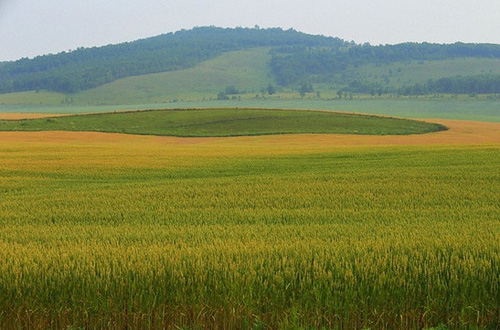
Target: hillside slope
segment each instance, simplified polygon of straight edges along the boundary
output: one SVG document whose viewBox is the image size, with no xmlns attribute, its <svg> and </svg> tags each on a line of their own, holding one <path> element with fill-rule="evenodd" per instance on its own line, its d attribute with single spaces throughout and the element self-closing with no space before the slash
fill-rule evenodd
<svg viewBox="0 0 500 330">
<path fill-rule="evenodd" d="M 169 72 L 125 78 L 75 95 L 73 100 L 77 104 L 109 105 L 116 104 L 155 103 L 165 103 L 180 100 L 201 100 L 215 97 L 220 92 L 225 90 L 228 86 L 233 85 L 238 89 L 250 93 L 258 92 L 264 86 L 272 82 L 267 64 L 270 59 L 269 48 L 254 48 L 256 49 L 226 53 L 216 58 L 199 64 L 192 68 Z"/>
</svg>

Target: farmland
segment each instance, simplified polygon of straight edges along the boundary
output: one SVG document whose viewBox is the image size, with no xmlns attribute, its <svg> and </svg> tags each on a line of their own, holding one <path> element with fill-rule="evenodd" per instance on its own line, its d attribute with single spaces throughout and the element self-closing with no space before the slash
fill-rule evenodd
<svg viewBox="0 0 500 330">
<path fill-rule="evenodd" d="M 0 330 L 479 330 L 499 330 L 500 324 L 500 45 L 460 43 L 451 44 L 407 43 L 375 46 L 277 28 L 219 28 L 212 26 L 178 31 L 135 41 L 0 62 Z"/>
<path fill-rule="evenodd" d="M 223 138 L 144 136 L 90 132 L 0 132 L 0 297 L 0 329 L 366 329 L 422 329 L 444 325 L 452 329 L 498 328 L 500 316 L 500 124 L 440 120 L 448 131 L 416 135 L 290 134 Z"/>
</svg>

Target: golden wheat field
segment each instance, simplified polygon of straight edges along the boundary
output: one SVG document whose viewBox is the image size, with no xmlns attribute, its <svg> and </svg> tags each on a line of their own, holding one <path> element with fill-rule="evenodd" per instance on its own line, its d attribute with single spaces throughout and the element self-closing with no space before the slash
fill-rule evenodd
<svg viewBox="0 0 500 330">
<path fill-rule="evenodd" d="M 278 135 L 220 138 L 185 138 L 78 132 L 0 132 L 0 329 L 193 329 L 425 329 L 443 325 L 450 329 L 500 329 L 500 123 L 432 120 L 451 128 L 442 132 L 411 136 L 310 135 Z"/>
</svg>

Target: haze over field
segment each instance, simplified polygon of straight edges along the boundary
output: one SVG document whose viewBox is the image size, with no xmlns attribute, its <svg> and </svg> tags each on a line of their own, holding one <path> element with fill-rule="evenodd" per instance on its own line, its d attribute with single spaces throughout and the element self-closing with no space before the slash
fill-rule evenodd
<svg viewBox="0 0 500 330">
<path fill-rule="evenodd" d="M 493 0 L 469 1 L 433 0 L 411 1 L 383 0 L 376 1 L 276 0 L 271 2 L 262 0 L 244 1 L 215 0 L 202 2 L 195 0 L 176 2 L 153 0 L 142 2 L 123 0 L 98 1 L 54 0 L 39 1 L 33 0 L 22 0 L 10 1 L 0 0 L 0 42 L 2 46 L 0 61 L 11 60 L 83 47 L 97 46 L 128 41 L 197 26 L 215 25 L 225 27 L 252 27 L 257 24 L 262 27 L 294 28 L 307 33 L 334 36 L 360 43 L 367 42 L 374 44 L 398 43 L 407 41 L 449 43 L 458 41 L 484 43 L 500 43 L 500 37 L 497 32 L 500 28 L 500 2 Z"/>
</svg>

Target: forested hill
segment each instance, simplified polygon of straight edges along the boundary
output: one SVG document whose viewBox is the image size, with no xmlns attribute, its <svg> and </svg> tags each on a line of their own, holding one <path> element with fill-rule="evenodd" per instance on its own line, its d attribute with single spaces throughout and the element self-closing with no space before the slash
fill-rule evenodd
<svg viewBox="0 0 500 330">
<path fill-rule="evenodd" d="M 46 90 L 67 93 L 72 93 L 96 87 L 125 77 L 185 69 L 228 52 L 259 47 L 269 47 L 271 56 L 268 69 L 278 86 L 296 88 L 313 84 L 329 84 L 345 91 L 365 93 L 402 93 L 406 94 L 442 92 L 454 93 L 477 92 L 500 93 L 500 76 L 480 75 L 476 71 L 472 77 L 453 77 L 453 70 L 446 75 L 431 78 L 451 78 L 447 80 L 436 80 L 417 84 L 389 83 L 389 78 L 368 79 L 359 73 L 358 67 L 417 61 L 437 61 L 461 58 L 487 58 L 500 59 L 500 45 L 486 44 L 468 44 L 460 43 L 450 44 L 408 43 L 382 46 L 360 45 L 337 38 L 311 35 L 293 30 L 248 28 L 229 29 L 213 27 L 200 27 L 127 43 L 91 48 L 80 48 L 74 51 L 9 62 L 0 63 L 0 93 L 36 90 Z"/>
<path fill-rule="evenodd" d="M 0 93 L 42 89 L 70 93 L 92 88 L 124 77 L 182 69 L 191 67 L 198 63 L 215 57 L 225 52 L 256 47 L 270 46 L 275 47 L 279 46 L 324 47 L 331 49 L 337 49 L 347 44 L 343 40 L 336 38 L 308 35 L 294 30 L 247 28 L 228 29 L 212 27 L 201 27 L 190 30 L 184 30 L 137 41 L 95 48 L 80 48 L 71 52 L 63 52 L 56 55 L 47 55 L 0 64 Z"/>
</svg>

